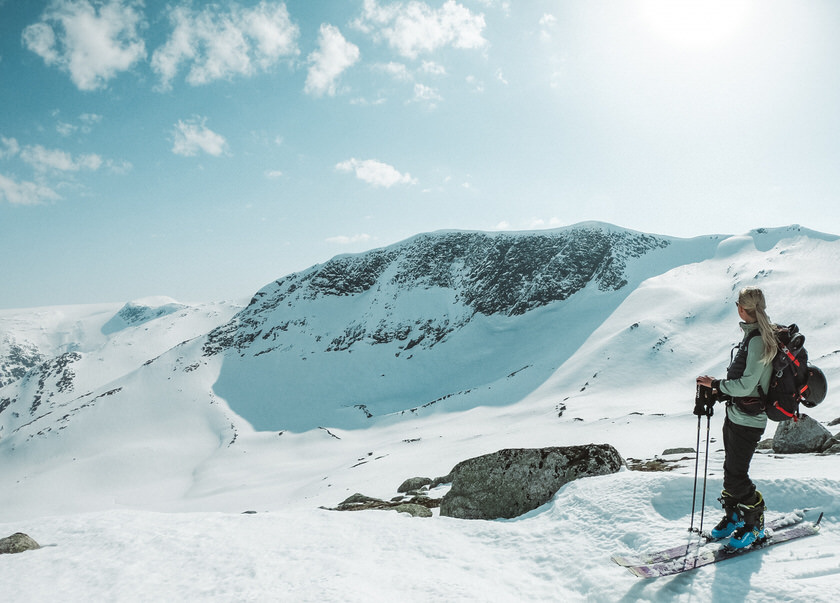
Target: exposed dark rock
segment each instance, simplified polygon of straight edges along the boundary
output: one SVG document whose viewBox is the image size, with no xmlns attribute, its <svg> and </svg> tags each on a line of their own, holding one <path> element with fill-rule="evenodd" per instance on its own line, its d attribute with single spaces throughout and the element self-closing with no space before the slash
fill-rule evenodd
<svg viewBox="0 0 840 603">
<path fill-rule="evenodd" d="M 678 454 L 695 454 L 694 448 L 686 447 L 678 448 L 667 449 L 662 452 L 663 457 L 664 456 Z"/>
<path fill-rule="evenodd" d="M 74 388 L 75 373 L 71 366 L 83 358 L 79 352 L 68 352 L 56 357 L 45 361 L 32 370 L 28 372 L 23 382 L 38 380 L 33 392 L 29 409 L 30 414 L 34 415 L 42 404 L 49 401 L 56 393 L 68 393 L 73 392 Z"/>
<path fill-rule="evenodd" d="M 402 493 L 418 490 L 424 486 L 430 485 L 432 481 L 431 478 L 423 477 L 415 477 L 407 479 L 398 487 L 397 492 Z"/>
<path fill-rule="evenodd" d="M 433 489 L 441 485 L 446 484 L 450 484 L 453 478 L 451 472 L 445 476 L 435 477 L 430 483 L 428 488 Z"/>
<path fill-rule="evenodd" d="M 20 553 L 29 550 L 33 550 L 41 548 L 39 544 L 36 541 L 26 534 L 18 532 L 8 537 L 0 539 L 0 554 L 11 554 Z"/>
<path fill-rule="evenodd" d="M 435 499 L 422 495 L 418 495 L 407 499 L 403 496 L 395 497 L 387 501 L 357 493 L 355 493 L 340 503 L 334 508 L 327 510 L 350 511 L 356 511 L 378 509 L 395 509 L 401 512 L 407 512 L 415 516 L 427 517 L 432 515 L 429 509 L 436 508 L 440 505 L 440 499 Z M 421 512 L 418 508 L 423 509 Z"/>
<path fill-rule="evenodd" d="M 394 246 L 357 255 L 340 256 L 318 266 L 280 279 L 256 294 L 249 305 L 229 322 L 209 333 L 204 346 L 204 355 L 213 355 L 232 349 L 242 353 L 260 337 L 283 324 L 293 324 L 301 317 L 280 318 L 274 314 L 283 306 L 294 307 L 296 301 L 367 294 L 374 295 L 380 286 L 398 285 L 404 295 L 414 289 L 444 288 L 453 290 L 454 299 L 472 312 L 487 315 L 519 315 L 553 302 L 565 300 L 591 283 L 603 291 L 619 290 L 628 282 L 625 273 L 628 260 L 669 245 L 667 239 L 596 225 L 583 225 L 572 229 L 529 235 L 498 233 L 455 232 L 425 234 Z M 403 351 L 417 346 L 432 347 L 472 319 L 469 313 L 432 320 L 402 315 L 371 325 L 352 323 L 344 325 L 338 333 L 306 332 L 315 339 L 328 335 L 326 351 L 346 351 L 361 343 L 372 345 L 400 342 Z"/>
<path fill-rule="evenodd" d="M 101 332 L 106 335 L 112 334 L 129 327 L 135 327 L 159 318 L 169 315 L 187 308 L 187 306 L 175 302 L 167 303 L 157 306 L 149 306 L 133 302 L 129 302 L 122 308 L 106 323 L 102 327 Z"/>
<path fill-rule="evenodd" d="M 358 510 L 364 508 L 379 508 L 379 505 L 388 506 L 387 502 L 382 500 L 364 495 L 360 493 L 355 493 L 337 505 L 338 510 Z"/>
<path fill-rule="evenodd" d="M 0 388 L 24 377 L 27 372 L 42 362 L 44 357 L 35 345 L 28 342 L 17 342 L 12 336 L 7 336 L 0 346 Z M 5 354 L 1 353 L 5 347 Z"/>
<path fill-rule="evenodd" d="M 811 453 L 822 452 L 832 447 L 835 442 L 831 433 L 821 424 L 807 415 L 802 415 L 798 421 L 788 421 L 779 423 L 773 439 L 773 448 L 774 452 L 783 454 L 788 453 Z"/>
<path fill-rule="evenodd" d="M 444 496 L 441 505 L 441 515 L 467 519 L 490 519 L 515 517 L 541 506 L 550 500 L 561 486 L 577 478 L 614 473 L 622 467 L 623 461 L 618 452 L 610 445 L 593 445 L 534 449 L 506 449 L 464 461 L 455 466 L 452 472 L 453 478 L 451 490 Z"/>
<path fill-rule="evenodd" d="M 773 450 L 773 438 L 766 438 L 768 439 L 761 440 L 757 446 L 757 450 Z"/>
<path fill-rule="evenodd" d="M 391 508 L 394 510 L 401 513 L 407 513 L 415 517 L 432 517 L 432 512 L 425 506 L 417 504 L 407 503 L 399 504 Z"/>
<path fill-rule="evenodd" d="M 683 457 L 678 460 L 671 460 L 659 458 L 649 459 L 644 460 L 640 459 L 629 458 L 626 460 L 628 469 L 633 471 L 652 472 L 662 472 L 671 471 L 680 467 L 680 461 L 691 460 L 695 457 Z"/>
</svg>

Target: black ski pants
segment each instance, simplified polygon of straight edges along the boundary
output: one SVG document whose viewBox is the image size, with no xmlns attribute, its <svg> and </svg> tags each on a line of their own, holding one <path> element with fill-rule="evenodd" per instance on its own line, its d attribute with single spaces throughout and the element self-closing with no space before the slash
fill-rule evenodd
<svg viewBox="0 0 840 603">
<path fill-rule="evenodd" d="M 724 490 L 730 494 L 738 503 L 751 504 L 755 503 L 755 495 L 756 487 L 748 475 L 751 460 L 764 431 L 760 428 L 744 426 L 734 423 L 726 416 L 723 427 L 723 440 L 725 453 L 724 470 Z"/>
</svg>

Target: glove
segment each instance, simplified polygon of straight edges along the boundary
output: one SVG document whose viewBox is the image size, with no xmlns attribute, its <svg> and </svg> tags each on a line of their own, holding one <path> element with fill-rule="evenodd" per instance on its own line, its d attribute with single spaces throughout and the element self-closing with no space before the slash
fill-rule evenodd
<svg viewBox="0 0 840 603">
<path fill-rule="evenodd" d="M 715 398 L 712 394 L 712 388 L 698 384 L 697 385 L 695 403 L 693 414 L 697 416 L 713 416 L 713 406 L 715 402 Z"/>
</svg>

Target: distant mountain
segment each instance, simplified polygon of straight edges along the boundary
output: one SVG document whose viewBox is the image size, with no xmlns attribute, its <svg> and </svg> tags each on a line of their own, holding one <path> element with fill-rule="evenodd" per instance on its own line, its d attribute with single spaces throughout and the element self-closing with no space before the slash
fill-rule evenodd
<svg viewBox="0 0 840 603">
<path fill-rule="evenodd" d="M 447 406 L 470 405 L 463 397 L 466 391 L 476 403 L 502 404 L 531 390 L 583 342 L 593 320 L 600 321 L 643 279 L 681 263 L 707 258 L 719 241 L 714 237 L 688 241 L 634 232 L 597 222 L 551 231 L 514 233 L 442 232 L 420 235 L 401 243 L 361 254 L 340 256 L 325 263 L 285 277 L 258 291 L 246 309 L 208 335 L 203 345 L 203 356 L 225 358 L 214 391 L 258 429 L 306 431 L 324 423 L 345 427 L 363 427 L 369 418 L 410 411 L 448 399 Z M 512 383 L 479 400 L 474 393 L 501 378 Z M 576 315 L 583 299 L 591 299 L 591 307 Z"/>
<path fill-rule="evenodd" d="M 669 239 L 597 225 L 586 225 L 561 231 L 523 234 L 448 232 L 421 235 L 401 244 L 353 256 L 340 256 L 324 264 L 279 280 L 258 292 L 249 305 L 234 320 L 210 333 L 204 352 L 210 355 L 234 348 L 241 351 L 252 347 L 257 339 L 277 341 L 273 333 L 304 325 L 304 318 L 277 321 L 279 316 L 288 313 L 284 308 L 294 308 L 299 316 L 309 303 L 330 298 L 367 296 L 368 307 L 381 307 L 385 312 L 377 324 L 362 323 L 351 312 L 342 332 L 329 339 L 322 351 L 344 351 L 361 342 L 373 345 L 400 341 L 404 351 L 416 346 L 431 347 L 468 323 L 475 314 L 516 316 L 558 301 L 562 301 L 591 285 L 602 291 L 616 291 L 627 285 L 627 263 L 671 244 Z M 447 291 L 449 302 L 441 314 L 416 316 L 415 306 L 406 301 L 420 291 Z M 277 347 L 258 346 L 258 353 L 266 353 L 283 345 L 281 337 Z M 321 341 L 326 334 L 310 332 Z"/>
<path fill-rule="evenodd" d="M 10 426 L 79 399 L 80 395 L 126 376 L 151 358 L 165 352 L 182 341 L 200 336 L 231 317 L 241 306 L 225 303 L 188 306 L 167 298 L 149 298 L 128 303 L 123 306 L 112 304 L 71 307 L 60 307 L 0 312 L 0 439 L 7 434 Z M 4 421 L 3 413 L 7 408 L 16 421 Z"/>
</svg>

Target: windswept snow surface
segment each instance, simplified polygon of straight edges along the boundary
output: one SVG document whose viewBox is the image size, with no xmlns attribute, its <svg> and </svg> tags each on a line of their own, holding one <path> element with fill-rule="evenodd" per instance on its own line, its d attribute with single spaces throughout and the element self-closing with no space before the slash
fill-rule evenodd
<svg viewBox="0 0 840 603">
<path fill-rule="evenodd" d="M 832 388 L 840 376 L 840 323 L 835 316 L 840 283 L 840 244 L 835 238 L 791 229 L 753 232 L 743 237 L 709 237 L 707 255 L 645 277 L 611 306 L 607 292 L 584 290 L 519 324 L 523 339 L 550 340 L 544 332 L 556 317 L 558 347 L 566 329 L 587 330 L 572 351 L 547 349 L 534 367 L 499 375 L 489 369 L 470 391 L 457 391 L 434 405 L 373 417 L 364 429 L 323 424 L 307 431 L 256 431 L 212 390 L 224 359 L 203 357 L 201 338 L 114 363 L 107 382 L 94 383 L 90 397 L 78 401 L 57 395 L 50 413 L 37 420 L 0 415 L 0 537 L 22 530 L 44 546 L 41 550 L 0 557 L 2 599 L 36 601 L 763 601 L 835 601 L 840 583 L 840 456 L 756 454 L 751 473 L 767 500 L 769 519 L 803 507 L 826 513 L 820 534 L 671 578 L 640 580 L 610 561 L 610 555 L 644 552 L 689 541 L 695 455 L 674 455 L 675 471 L 654 473 L 631 471 L 571 482 L 543 507 L 515 520 L 471 521 L 434 516 L 426 520 L 388 511 L 339 512 L 326 510 L 356 492 L 387 499 L 408 476 L 444 476 L 460 460 L 503 448 L 610 443 L 627 459 L 651 459 L 674 447 L 695 447 L 699 423 L 691 413 L 696 374 L 722 374 L 739 331 L 733 303 L 741 286 L 757 283 L 767 292 L 771 319 L 800 324 L 812 359 L 829 376 L 829 397 L 810 414 L 825 425 L 840 416 L 840 400 Z M 723 414 L 721 408 L 712 419 L 705 527 L 717 522 L 723 457 L 719 440 Z M 121 309 L 116 305 L 98 319 L 99 335 L 141 345 L 140 331 L 168 324 L 180 311 L 103 334 L 100 328 Z M 591 312 L 578 322 L 564 308 L 587 308 L 599 304 L 609 312 Z M 121 376 L 117 373 L 141 357 L 156 358 Z M 0 399 L 20 391 L 14 383 L 0 390 Z M 461 359 L 453 352 L 437 362 L 456 365 Z"/>
<path fill-rule="evenodd" d="M 0 578 L 6 600 L 47 601 L 396 601 L 835 601 L 840 577 L 840 546 L 837 542 L 838 484 L 835 478 L 799 476 L 789 460 L 760 458 L 755 472 L 769 501 L 785 509 L 816 504 L 828 513 L 821 534 L 672 578 L 641 580 L 609 561 L 611 553 L 653 549 L 685 542 L 693 476 L 624 471 L 612 476 L 575 481 L 564 487 L 550 503 L 519 519 L 500 521 L 465 521 L 442 517 L 418 519 L 388 511 L 342 513 L 301 506 L 253 514 L 193 513 L 154 513 L 147 511 L 116 511 L 34 519 L 0 525 L 7 532 L 21 530 L 36 537 L 46 548 L 0 559 Z M 837 462 L 819 458 L 814 472 L 837 475 Z"/>
</svg>

